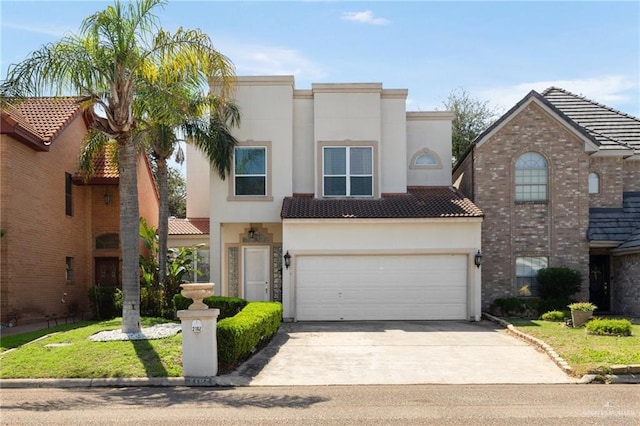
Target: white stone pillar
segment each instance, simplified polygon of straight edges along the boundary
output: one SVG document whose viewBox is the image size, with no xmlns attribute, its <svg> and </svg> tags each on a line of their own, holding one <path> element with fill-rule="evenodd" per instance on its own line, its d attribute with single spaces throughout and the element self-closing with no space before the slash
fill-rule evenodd
<svg viewBox="0 0 640 426">
<path fill-rule="evenodd" d="M 181 322 L 182 329 L 183 371 L 183 377 L 212 377 L 216 376 L 218 370 L 217 349 L 217 339 L 216 335 L 217 325 L 217 318 L 220 312 L 219 309 L 190 309 L 178 311 L 177 315 Z"/>
</svg>

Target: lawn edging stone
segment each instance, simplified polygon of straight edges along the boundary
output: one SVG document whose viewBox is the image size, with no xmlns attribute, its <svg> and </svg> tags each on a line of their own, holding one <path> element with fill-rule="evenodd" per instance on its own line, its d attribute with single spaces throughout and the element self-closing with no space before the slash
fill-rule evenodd
<svg viewBox="0 0 640 426">
<path fill-rule="evenodd" d="M 483 317 L 504 327 L 508 333 L 513 335 L 518 338 L 536 346 L 547 354 L 555 364 L 567 374 L 572 376 L 573 370 L 569 364 L 561 357 L 557 353 L 553 348 L 543 341 L 520 331 L 507 321 L 484 312 L 482 314 Z"/>
</svg>

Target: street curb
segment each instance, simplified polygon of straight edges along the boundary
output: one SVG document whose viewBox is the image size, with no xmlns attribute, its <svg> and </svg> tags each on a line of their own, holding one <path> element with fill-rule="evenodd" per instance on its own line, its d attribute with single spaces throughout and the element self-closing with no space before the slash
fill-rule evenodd
<svg viewBox="0 0 640 426">
<path fill-rule="evenodd" d="M 224 376 L 219 376 L 202 378 L 180 377 L 127 378 L 105 378 L 85 379 L 81 378 L 41 379 L 4 379 L 0 380 L 0 388 L 92 388 L 113 387 L 111 388 L 126 387 L 232 387 L 249 386 L 250 380 L 246 378 L 228 375 Z"/>
<path fill-rule="evenodd" d="M 481 316 L 506 328 L 507 332 L 538 347 L 546 353 L 558 367 L 562 369 L 567 375 L 572 375 L 573 370 L 567 362 L 555 352 L 553 348 L 543 341 L 520 331 L 507 321 L 487 313 L 483 312 Z M 588 374 L 583 376 L 577 383 L 582 384 L 597 382 L 599 377 L 603 379 L 607 383 L 611 383 L 640 384 L 640 375 L 635 373 L 640 372 L 640 365 L 613 365 L 611 368 L 613 374 L 604 375 Z"/>
</svg>

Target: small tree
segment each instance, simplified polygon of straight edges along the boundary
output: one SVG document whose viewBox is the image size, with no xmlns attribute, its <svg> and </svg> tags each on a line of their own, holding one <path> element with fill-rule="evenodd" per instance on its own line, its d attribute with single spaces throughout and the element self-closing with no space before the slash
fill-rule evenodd
<svg viewBox="0 0 640 426">
<path fill-rule="evenodd" d="M 456 89 L 451 92 L 443 104 L 446 109 L 453 112 L 454 116 L 452 134 L 452 155 L 454 162 L 459 160 L 477 136 L 490 126 L 498 115 L 497 109 L 490 107 L 488 101 L 482 101 L 473 98 L 463 89 Z"/>
<path fill-rule="evenodd" d="M 538 271 L 537 276 L 538 285 L 541 302 L 541 311 L 558 310 L 566 310 L 567 305 L 572 301 L 571 296 L 580 291 L 582 279 L 580 272 L 566 267 L 554 267 L 550 268 L 544 268 Z"/>
</svg>

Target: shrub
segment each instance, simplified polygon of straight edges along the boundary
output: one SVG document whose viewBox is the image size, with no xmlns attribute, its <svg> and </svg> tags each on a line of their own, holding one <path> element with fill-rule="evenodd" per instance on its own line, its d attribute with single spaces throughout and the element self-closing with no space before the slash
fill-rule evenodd
<svg viewBox="0 0 640 426">
<path fill-rule="evenodd" d="M 550 268 L 544 268 L 538 271 L 537 278 L 539 293 L 540 298 L 543 300 L 544 310 L 555 310 L 565 308 L 571 301 L 571 296 L 580 291 L 582 279 L 580 272 L 566 267 L 554 267 Z"/>
<path fill-rule="evenodd" d="M 626 336 L 630 336 L 632 327 L 631 322 L 625 319 L 609 319 L 597 318 L 590 321 L 586 324 L 586 329 L 588 334 L 605 335 Z"/>
<path fill-rule="evenodd" d="M 242 311 L 248 303 L 246 300 L 240 298 L 217 296 L 212 296 L 204 299 L 203 302 L 210 308 L 220 309 L 220 314 L 218 318 L 219 321 L 225 318 L 232 317 Z M 174 306 L 176 311 L 181 310 L 186 310 L 193 301 L 189 298 L 186 298 L 180 294 L 176 294 L 173 299 Z"/>
<path fill-rule="evenodd" d="M 510 298 L 501 298 L 494 300 L 494 301 L 491 307 L 491 312 L 498 316 L 510 316 L 531 317 L 531 318 L 539 316 L 539 307 L 540 300 L 536 298 L 524 298 L 512 297 Z"/>
<path fill-rule="evenodd" d="M 118 302 L 120 290 L 115 287 L 90 287 L 88 294 L 93 318 L 100 320 L 111 319 L 121 315 L 121 303 L 118 307 Z"/>
<path fill-rule="evenodd" d="M 277 302 L 251 302 L 237 315 L 219 321 L 217 326 L 218 359 L 220 370 L 226 371 L 247 357 L 259 347 L 267 343 L 277 331 L 282 319 L 282 305 Z"/>
<path fill-rule="evenodd" d="M 597 307 L 597 306 L 589 302 L 576 302 L 568 305 L 569 309 L 575 311 L 593 311 L 598 308 Z"/>
<path fill-rule="evenodd" d="M 571 315 L 569 314 L 568 316 L 566 312 L 555 310 L 544 313 L 541 317 L 542 320 L 556 322 L 560 322 L 565 321 L 563 320 Z"/>
</svg>

